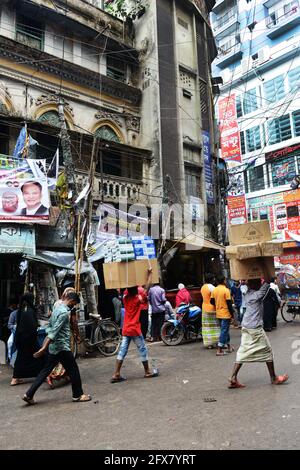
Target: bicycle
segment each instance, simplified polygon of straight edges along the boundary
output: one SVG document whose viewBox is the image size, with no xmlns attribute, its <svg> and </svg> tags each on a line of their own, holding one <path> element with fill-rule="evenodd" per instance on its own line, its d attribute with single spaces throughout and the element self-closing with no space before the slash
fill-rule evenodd
<svg viewBox="0 0 300 470">
<path fill-rule="evenodd" d="M 99 352 L 105 356 L 111 356 L 116 355 L 120 347 L 121 341 L 121 337 L 120 330 L 117 324 L 109 319 L 104 319 L 98 314 L 93 314 L 91 313 L 88 320 L 78 320 L 78 328 L 82 328 L 87 326 L 91 326 L 91 331 L 89 337 L 84 339 L 84 344 L 87 350 L 91 352 L 97 349 L 99 350 Z"/>
</svg>

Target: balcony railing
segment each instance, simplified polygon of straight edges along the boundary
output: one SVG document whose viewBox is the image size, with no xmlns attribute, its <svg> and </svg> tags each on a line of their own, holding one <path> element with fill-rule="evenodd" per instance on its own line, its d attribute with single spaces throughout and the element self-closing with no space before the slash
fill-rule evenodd
<svg viewBox="0 0 300 470">
<path fill-rule="evenodd" d="M 266 24 L 267 28 L 271 29 L 280 25 L 288 20 L 292 20 L 292 19 L 295 15 L 299 14 L 299 2 L 294 2 L 293 5 L 287 5 L 275 11 L 270 15 L 266 18 Z"/>
<path fill-rule="evenodd" d="M 223 16 L 219 17 L 217 21 L 214 23 L 213 27 L 215 31 L 217 31 L 233 21 L 235 18 L 237 21 L 237 9 L 233 8 L 233 9 L 227 11 Z"/>
<path fill-rule="evenodd" d="M 126 198 L 131 203 L 139 203 L 147 205 L 149 202 L 148 196 L 145 195 L 146 191 L 142 182 L 133 181 L 128 179 L 115 176 L 103 175 L 103 197 L 105 202 L 118 202 L 122 198 Z M 101 200 L 101 178 L 99 174 L 96 174 L 93 185 L 93 198 L 96 200 Z M 88 183 L 89 178 L 87 174 L 83 172 L 76 172 L 76 181 L 79 191 L 83 189 Z"/>
</svg>

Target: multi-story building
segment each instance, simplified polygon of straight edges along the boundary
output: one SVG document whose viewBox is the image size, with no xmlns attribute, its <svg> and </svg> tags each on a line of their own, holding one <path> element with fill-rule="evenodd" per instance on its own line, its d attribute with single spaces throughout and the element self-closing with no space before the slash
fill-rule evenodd
<svg viewBox="0 0 300 470">
<path fill-rule="evenodd" d="M 64 116 L 70 139 L 78 191 L 88 180 L 94 135 L 99 137 L 96 152 L 96 170 L 93 185 L 93 197 L 96 208 L 100 202 L 117 203 L 121 196 L 127 197 L 128 204 L 141 203 L 145 205 L 178 202 L 182 204 L 199 198 L 204 202 L 205 231 L 204 256 L 200 246 L 201 262 L 195 262 L 195 256 L 184 253 L 181 272 L 174 281 L 182 280 L 187 271 L 191 274 L 190 282 L 199 284 L 204 270 L 213 257 L 208 250 L 218 248 L 218 212 L 215 207 L 221 202 L 215 178 L 217 161 L 213 115 L 213 99 L 215 86 L 211 78 L 210 63 L 217 56 L 208 15 L 214 2 L 201 0 L 158 0 L 147 2 L 145 10 L 137 21 L 115 17 L 103 10 L 105 2 L 94 0 L 3 0 L 0 5 L 0 153 L 12 156 L 18 135 L 25 121 L 31 136 L 39 143 L 32 154 L 33 158 L 44 158 L 50 163 L 57 148 L 61 146 L 59 105 L 63 102 Z M 68 235 L 69 228 L 61 219 L 52 226 L 34 226 L 37 249 L 73 251 L 72 237 Z M 1 255 L 1 298 L 8 297 L 18 283 L 13 274 L 7 275 L 9 269 L 17 271 L 20 258 L 12 262 L 12 255 Z M 53 194 L 52 205 L 57 205 Z"/>
<path fill-rule="evenodd" d="M 300 234 L 300 191 L 290 189 L 293 180 L 300 170 L 300 2 L 296 0 L 226 0 L 216 2 L 211 15 L 211 19 L 218 50 L 218 56 L 215 61 L 213 75 L 222 77 L 223 81 L 219 103 L 218 119 L 222 122 L 220 127 L 221 137 L 221 153 L 226 158 L 234 176 L 229 192 L 230 198 L 235 197 L 239 209 L 228 214 L 232 223 L 242 222 L 246 218 L 250 221 L 269 219 L 274 239 L 285 241 L 285 255 L 281 261 L 297 262 L 299 255 L 296 242 Z M 225 119 L 233 119 L 230 130 Z M 239 187 L 243 183 L 245 197 Z M 225 101 L 230 95 L 231 101 Z M 247 205 L 244 211 L 243 204 Z M 239 196 L 238 202 L 235 196 Z"/>
</svg>

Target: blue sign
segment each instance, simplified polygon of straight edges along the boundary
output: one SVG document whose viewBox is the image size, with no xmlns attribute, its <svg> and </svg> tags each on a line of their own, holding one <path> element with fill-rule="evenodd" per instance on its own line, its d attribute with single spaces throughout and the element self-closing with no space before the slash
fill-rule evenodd
<svg viewBox="0 0 300 470">
<path fill-rule="evenodd" d="M 155 259 L 156 257 L 155 243 L 154 240 L 149 237 L 145 236 L 144 238 L 138 237 L 132 237 L 132 242 L 136 260 L 145 259 Z"/>
<path fill-rule="evenodd" d="M 206 193 L 207 203 L 210 204 L 215 204 L 213 185 L 212 162 L 210 142 L 210 136 L 209 132 L 205 131 L 202 131 L 203 143 L 203 155 L 204 159 L 205 179 Z"/>
</svg>

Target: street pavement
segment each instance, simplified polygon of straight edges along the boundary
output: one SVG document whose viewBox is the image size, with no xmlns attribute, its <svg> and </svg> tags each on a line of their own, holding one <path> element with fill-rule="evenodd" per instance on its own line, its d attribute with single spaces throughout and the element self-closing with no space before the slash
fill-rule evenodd
<svg viewBox="0 0 300 470">
<path fill-rule="evenodd" d="M 71 386 L 60 386 L 50 391 L 45 383 L 35 396 L 38 403 L 34 406 L 28 406 L 20 399 L 28 386 L 22 385 L 10 388 L 11 368 L 1 365 L 0 382 L 0 406 L 1 412 L 0 449 L 77 449 L 110 450 L 145 449 L 151 450 L 248 449 L 300 449 L 300 365 L 294 362 L 300 362 L 300 320 L 287 324 L 281 321 L 277 330 L 269 334 L 275 356 L 275 363 L 277 374 L 287 372 L 290 376 L 289 383 L 279 386 L 270 385 L 266 364 L 249 364 L 242 367 L 239 379 L 248 386 L 242 390 L 231 390 L 226 387 L 235 359 L 235 353 L 222 357 L 216 357 L 214 350 L 206 350 L 200 341 L 167 348 L 163 343 L 151 344 L 149 348 L 152 364 L 160 369 L 160 377 L 149 379 L 143 379 L 143 370 L 134 347 L 129 350 L 122 372 L 129 379 L 124 383 L 109 384 L 114 367 L 115 357 L 88 356 L 78 360 L 85 392 L 92 394 L 93 400 L 88 403 L 71 403 Z M 231 329 L 232 343 L 237 349 L 240 339 L 240 330 Z"/>
</svg>

